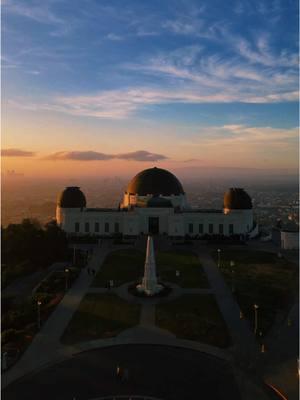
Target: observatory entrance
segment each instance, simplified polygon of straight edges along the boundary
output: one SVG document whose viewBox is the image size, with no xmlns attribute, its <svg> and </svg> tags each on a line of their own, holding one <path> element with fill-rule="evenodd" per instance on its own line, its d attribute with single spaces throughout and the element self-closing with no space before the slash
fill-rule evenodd
<svg viewBox="0 0 300 400">
<path fill-rule="evenodd" d="M 148 226 L 148 232 L 151 234 L 159 234 L 159 217 L 149 217 Z"/>
</svg>

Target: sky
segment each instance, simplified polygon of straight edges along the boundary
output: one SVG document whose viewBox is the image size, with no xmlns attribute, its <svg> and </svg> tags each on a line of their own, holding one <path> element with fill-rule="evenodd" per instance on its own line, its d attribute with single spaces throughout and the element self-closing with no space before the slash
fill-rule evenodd
<svg viewBox="0 0 300 400">
<path fill-rule="evenodd" d="M 208 0 L 197 1 L 181 0 L 42 0 L 3 0 L 2 6 L 2 171 L 14 170 L 27 176 L 105 176 L 132 173 L 154 166 L 174 170 L 190 167 L 192 172 L 202 168 L 253 168 L 291 173 L 298 169 L 298 7 L 297 0 Z"/>
</svg>

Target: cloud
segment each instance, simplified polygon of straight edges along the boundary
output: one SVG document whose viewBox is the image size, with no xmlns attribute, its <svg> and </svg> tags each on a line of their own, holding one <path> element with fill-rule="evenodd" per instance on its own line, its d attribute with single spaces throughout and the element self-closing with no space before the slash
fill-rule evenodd
<svg viewBox="0 0 300 400">
<path fill-rule="evenodd" d="M 57 152 L 50 155 L 46 157 L 46 159 L 51 160 L 74 160 L 81 161 L 108 160 L 115 158 L 111 155 L 93 151 L 60 151 L 62 152 Z"/>
<path fill-rule="evenodd" d="M 25 103 L 22 99 L 14 100 L 8 100 L 8 104 L 14 107 L 34 111 L 42 110 L 49 111 L 60 112 L 77 116 L 92 117 L 103 119 L 125 119 L 137 112 L 153 105 L 170 104 L 179 103 L 183 104 L 228 103 L 236 102 L 251 103 L 275 103 L 289 101 L 298 101 L 298 91 L 283 87 L 278 86 L 274 88 L 270 86 L 268 94 L 266 84 L 265 88 L 262 84 L 253 85 L 247 92 L 245 85 L 233 86 L 224 82 L 219 85 L 219 89 L 216 81 L 207 79 L 200 87 L 190 84 L 181 89 L 167 88 L 158 89 L 149 87 L 142 87 L 104 91 L 94 95 L 72 96 L 57 97 L 50 102 L 30 102 L 27 98 Z M 206 79 L 200 76 L 199 80 Z"/>
<path fill-rule="evenodd" d="M 144 150 L 141 150 L 133 152 L 116 154 L 106 154 L 98 152 L 92 151 L 67 151 L 57 152 L 46 157 L 45 159 L 52 160 L 65 160 L 88 161 L 102 161 L 115 159 L 119 159 L 137 161 L 160 161 L 169 158 L 161 154 L 152 153 Z"/>
<path fill-rule="evenodd" d="M 141 150 L 139 151 L 133 152 L 120 154 L 116 155 L 115 158 L 139 161 L 160 161 L 169 158 L 165 156 L 160 154 L 153 153 L 146 151 Z"/>
<path fill-rule="evenodd" d="M 298 162 L 298 128 L 284 129 L 277 128 L 241 125 L 236 125 L 210 126 L 199 128 L 198 133 L 188 138 L 182 138 L 177 145 L 181 147 L 182 154 L 188 154 L 192 157 L 202 154 L 202 165 L 229 166 L 235 165 L 240 167 L 249 166 L 261 167 L 266 159 L 270 160 L 270 165 L 275 168 L 288 167 L 297 168 Z"/>
<path fill-rule="evenodd" d="M 252 44 L 248 41 L 242 38 L 241 38 L 235 42 L 235 46 L 239 54 L 248 61 L 253 64 L 261 64 L 267 67 L 274 67 L 278 69 L 280 67 L 297 68 L 298 64 L 298 55 L 295 53 L 291 53 L 283 49 L 279 54 L 275 54 L 272 50 L 270 46 L 268 38 L 266 35 L 260 34 L 258 39 L 257 39 L 256 43 Z"/>
<path fill-rule="evenodd" d="M 35 152 L 22 150 L 20 149 L 13 148 L 9 148 L 7 149 L 2 149 L 1 151 L 1 155 L 4 157 L 33 157 L 37 154 Z"/>
<path fill-rule="evenodd" d="M 23 1 L 11 0 L 4 3 L 5 11 L 11 14 L 17 15 L 24 18 L 27 18 L 37 23 L 50 26 L 55 29 L 50 32 L 50 36 L 62 36 L 69 33 L 74 25 L 75 21 L 73 20 L 66 20 L 62 18 L 50 8 L 50 4 L 56 2 L 48 2 L 44 1 L 36 3 L 27 3 Z"/>
<path fill-rule="evenodd" d="M 200 159 L 194 158 L 190 158 L 192 159 L 188 159 L 181 161 L 184 163 L 191 163 L 198 162 L 196 163 L 201 162 L 203 161 Z"/>
<path fill-rule="evenodd" d="M 241 102 L 239 103 L 272 103 L 298 101 L 298 55 L 288 37 L 285 41 L 287 48 L 274 44 L 272 31 L 266 26 L 254 33 L 241 30 L 234 32 L 235 21 L 221 20 L 215 13 L 211 14 L 210 5 L 202 6 L 182 2 L 167 15 L 151 10 L 141 13 L 138 7 L 118 10 L 112 5 L 100 5 L 96 2 L 93 7 L 82 10 L 84 22 L 95 23 L 96 15 L 101 15 L 106 24 L 101 25 L 101 37 L 115 42 L 138 36 L 165 34 L 166 45 L 157 44 L 140 49 L 142 39 L 137 39 L 137 47 L 133 46 L 128 59 L 121 50 L 115 53 L 113 64 L 89 62 L 92 66 L 89 80 L 93 78 L 93 85 L 85 85 L 96 89 L 84 93 L 81 85 L 77 92 L 70 92 L 71 85 L 62 88 L 59 95 L 53 95 L 54 91 L 37 101 L 11 99 L 10 104 L 20 108 L 36 110 L 46 110 L 74 115 L 104 119 L 122 119 L 130 117 L 153 106 L 178 103 L 189 104 Z M 93 45 L 91 55 L 89 45 L 86 49 L 63 44 L 55 46 L 55 50 L 39 46 L 23 47 L 12 56 L 5 58 L 4 68 L 26 68 L 27 74 L 40 75 L 42 80 L 55 66 L 59 74 L 67 68 L 73 69 L 74 74 L 67 74 L 73 79 L 82 66 L 82 60 L 92 59 L 96 53 Z M 54 14 L 56 1 L 48 3 L 34 3 L 34 8 L 16 0 L 11 0 L 6 6 L 9 11 L 41 22 L 58 25 L 67 22 L 60 20 L 61 14 Z M 254 4 L 250 1 L 236 3 L 236 12 L 264 15 L 269 6 L 274 15 L 279 12 L 283 3 L 277 0 L 271 1 L 264 0 Z M 193 45 L 174 48 L 174 43 L 183 43 L 170 37 L 170 33 L 191 36 L 187 41 Z M 153 49 L 164 48 L 161 52 Z M 68 61 L 65 66 L 61 60 Z M 206 39 L 200 41 L 199 36 Z M 92 70 L 96 66 L 97 72 Z"/>
<path fill-rule="evenodd" d="M 106 37 L 108 39 L 114 41 L 119 41 L 123 40 L 123 37 L 119 35 L 113 33 L 109 33 Z"/>
<path fill-rule="evenodd" d="M 298 136 L 298 128 L 286 129 L 267 127 L 257 127 L 242 125 L 223 125 L 225 126 L 205 127 L 201 128 L 198 135 L 193 144 L 198 144 L 207 148 L 216 148 L 224 150 L 224 152 L 245 149 L 249 154 L 254 150 L 268 152 L 276 150 L 285 151 L 289 149 L 293 151 L 297 148 Z"/>
</svg>

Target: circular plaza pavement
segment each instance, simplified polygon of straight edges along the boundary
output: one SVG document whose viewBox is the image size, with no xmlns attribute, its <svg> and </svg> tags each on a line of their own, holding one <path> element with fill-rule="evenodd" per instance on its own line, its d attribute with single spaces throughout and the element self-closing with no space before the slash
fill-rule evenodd
<svg viewBox="0 0 300 400">
<path fill-rule="evenodd" d="M 181 348 L 157 345 L 122 345 L 98 349 L 80 353 L 69 359 L 48 367 L 12 383 L 3 390 L 2 395 L 4 400 L 49 400 L 86 400 L 123 396 L 124 399 L 132 395 L 139 399 L 150 397 L 165 400 L 211 399 L 209 400 L 226 399 L 236 400 L 241 398 L 231 369 L 227 362 L 197 351 Z M 118 365 L 124 369 L 128 369 L 128 380 L 122 381 L 117 377 L 116 370 Z"/>
</svg>

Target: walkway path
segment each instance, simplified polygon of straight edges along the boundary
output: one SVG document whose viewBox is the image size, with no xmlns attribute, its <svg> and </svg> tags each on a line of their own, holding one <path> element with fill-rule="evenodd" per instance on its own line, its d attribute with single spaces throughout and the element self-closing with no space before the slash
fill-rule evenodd
<svg viewBox="0 0 300 400">
<path fill-rule="evenodd" d="M 235 355 L 239 361 L 243 363 L 246 359 L 249 365 L 249 361 L 254 362 L 258 354 L 258 346 L 255 340 L 254 334 L 251 332 L 247 321 L 243 319 L 240 319 L 240 309 L 233 296 L 229 288 L 225 282 L 216 264 L 208 252 L 207 248 L 202 247 L 198 247 L 197 252 L 201 263 L 209 281 L 211 287 L 214 293 L 220 310 L 226 323 L 234 344 L 234 349 Z"/>
<path fill-rule="evenodd" d="M 151 327 L 155 326 L 155 305 L 151 304 L 144 304 L 141 309 L 140 324 L 141 326 L 146 327 Z"/>
<path fill-rule="evenodd" d="M 299 305 L 297 301 L 292 308 L 286 320 L 279 326 L 275 326 L 265 338 L 266 348 L 266 352 L 262 361 L 261 371 L 267 382 L 279 388 L 282 393 L 284 393 L 289 400 L 297 400 L 299 395 L 299 381 L 297 360 L 299 352 Z"/>
</svg>

